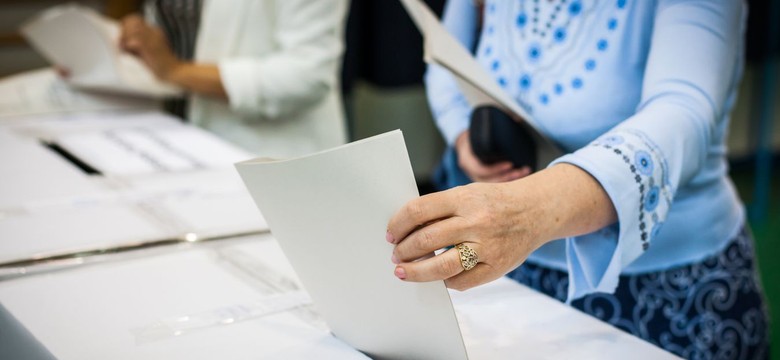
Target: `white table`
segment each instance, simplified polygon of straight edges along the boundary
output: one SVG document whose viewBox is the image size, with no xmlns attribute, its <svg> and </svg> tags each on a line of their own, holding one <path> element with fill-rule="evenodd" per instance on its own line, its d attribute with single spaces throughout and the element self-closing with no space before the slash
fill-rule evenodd
<svg viewBox="0 0 780 360">
<path fill-rule="evenodd" d="M 297 283 L 295 275 L 271 235 L 261 235 L 176 249 L 157 249 L 127 254 L 108 262 L 0 282 L 0 303 L 49 352 L 59 359 L 257 359 L 364 358 L 361 354 L 330 335 L 316 317 L 289 311 L 222 324 L 214 323 L 214 316 L 232 316 L 231 308 L 267 298 L 270 294 L 267 282 Z M 464 292 L 451 293 L 470 359 L 569 359 L 574 358 L 623 359 L 662 359 L 674 357 L 658 348 L 508 279 L 501 280 Z M 155 323 L 168 323 L 186 316 L 211 320 L 194 329 L 174 325 L 166 332 L 149 332 Z"/>
<path fill-rule="evenodd" d="M 197 359 L 329 359 L 361 359 L 366 357 L 329 334 L 325 325 L 305 301 L 306 294 L 272 236 L 267 234 L 202 243 L 181 244 L 70 260 L 20 269 L 27 274 L 4 280 L 0 269 L 0 359 Z M 1 119 L 0 127 L 0 261 L 69 251 L 109 247 L 162 236 L 175 236 L 189 230 L 203 234 L 221 234 L 262 229 L 262 220 L 246 194 L 233 193 L 236 184 L 224 170 L 110 175 L 100 178 L 83 174 L 42 146 L 39 141 L 93 134 L 107 128 L 133 128 L 167 129 L 182 125 L 127 113 L 117 114 L 104 112 L 97 114 L 41 115 Z M 451 293 L 470 359 L 526 358 L 530 359 L 611 358 L 654 359 L 675 358 L 658 348 L 505 278 L 463 293 Z M 245 309 L 258 309 L 275 304 L 279 312 L 262 315 L 256 311 L 247 317 Z M 110 166 L 112 159 L 101 159 Z"/>
</svg>

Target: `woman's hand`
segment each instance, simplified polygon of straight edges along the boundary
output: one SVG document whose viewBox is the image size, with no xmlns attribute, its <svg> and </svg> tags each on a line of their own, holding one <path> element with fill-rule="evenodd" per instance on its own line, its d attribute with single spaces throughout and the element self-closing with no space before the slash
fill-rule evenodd
<svg viewBox="0 0 780 360">
<path fill-rule="evenodd" d="M 63 67 L 57 65 L 53 66 L 55 72 L 60 78 L 64 79 L 68 79 L 70 76 L 70 70 L 64 67 Z"/>
<path fill-rule="evenodd" d="M 489 165 L 483 164 L 474 154 L 472 150 L 469 138 L 469 131 L 467 130 L 458 136 L 455 143 L 455 149 L 458 155 L 458 164 L 468 177 L 477 182 L 505 182 L 519 179 L 532 173 L 530 167 L 526 166 L 519 169 L 514 169 L 512 162 L 506 161 Z"/>
<path fill-rule="evenodd" d="M 182 66 L 183 62 L 173 53 L 165 35 L 159 27 L 151 26 L 145 22 L 143 18 L 136 14 L 125 16 L 121 23 L 120 47 L 126 51 L 137 56 L 150 68 L 157 78 L 167 82 L 177 68 Z"/>
<path fill-rule="evenodd" d="M 395 270 L 396 276 L 406 281 L 428 281 L 446 279 L 447 287 L 462 290 L 496 279 L 519 265 L 535 249 L 541 245 L 539 229 L 534 226 L 542 215 L 527 192 L 513 193 L 508 184 L 493 184 L 475 183 L 446 191 L 432 194 L 410 201 L 393 217 L 388 226 L 388 239 L 400 239 L 395 248 L 392 261 L 398 265 Z M 480 263 L 466 273 L 460 263 L 458 250 L 453 248 L 439 255 L 415 262 L 436 250 L 463 242 L 477 252 Z"/>
<path fill-rule="evenodd" d="M 613 206 L 600 184 L 581 168 L 567 164 L 559 164 L 514 182 L 494 184 L 476 183 L 421 197 L 409 202 L 393 216 L 388 225 L 387 240 L 396 245 L 392 259 L 396 265 L 395 275 L 403 280 L 415 282 L 445 280 L 448 287 L 463 290 L 495 280 L 520 265 L 535 249 L 554 239 L 588 233 L 613 223 L 617 217 Z M 466 244 L 478 254 L 479 262 L 472 270 L 465 271 L 460 262 L 458 250 L 453 248 L 437 256 L 430 256 L 434 251 L 460 243 Z"/>
</svg>

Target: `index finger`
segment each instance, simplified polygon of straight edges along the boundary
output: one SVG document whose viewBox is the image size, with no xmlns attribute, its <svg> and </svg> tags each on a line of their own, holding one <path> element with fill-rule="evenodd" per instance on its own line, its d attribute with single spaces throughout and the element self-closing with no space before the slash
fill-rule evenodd
<svg viewBox="0 0 780 360">
<path fill-rule="evenodd" d="M 457 199 L 455 195 L 455 189 L 443 191 L 430 194 L 414 199 L 408 202 L 399 210 L 395 214 L 388 223 L 386 241 L 396 244 L 411 233 L 418 227 L 424 224 L 437 220 L 448 217 L 453 215 L 456 209 Z"/>
</svg>

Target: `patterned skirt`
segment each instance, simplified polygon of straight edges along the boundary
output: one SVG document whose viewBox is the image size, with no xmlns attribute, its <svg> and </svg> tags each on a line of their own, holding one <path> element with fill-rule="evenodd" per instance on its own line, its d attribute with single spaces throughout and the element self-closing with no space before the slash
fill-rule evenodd
<svg viewBox="0 0 780 360">
<path fill-rule="evenodd" d="M 747 229 L 743 228 L 739 235 L 729 243 L 725 250 L 700 262 L 658 272 L 628 275 L 621 276 L 615 294 L 596 293 L 588 295 L 572 302 L 572 306 L 673 353 L 688 359 L 769 359 L 769 317 L 754 258 L 753 241 Z M 568 286 L 568 273 L 527 262 L 506 276 L 563 302 L 566 298 Z"/>
</svg>

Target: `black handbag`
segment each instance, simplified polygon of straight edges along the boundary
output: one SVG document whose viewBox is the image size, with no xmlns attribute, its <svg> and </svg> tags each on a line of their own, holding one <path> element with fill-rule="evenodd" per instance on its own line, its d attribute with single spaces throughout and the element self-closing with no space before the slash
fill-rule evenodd
<svg viewBox="0 0 780 360">
<path fill-rule="evenodd" d="M 478 159 L 485 164 L 492 164 L 503 161 L 511 161 L 516 169 L 528 165 L 532 171 L 536 171 L 537 165 L 537 145 L 530 131 L 524 126 L 514 120 L 505 112 L 494 106 L 482 106 L 474 109 L 471 115 L 470 128 L 470 138 L 472 150 Z"/>
</svg>

